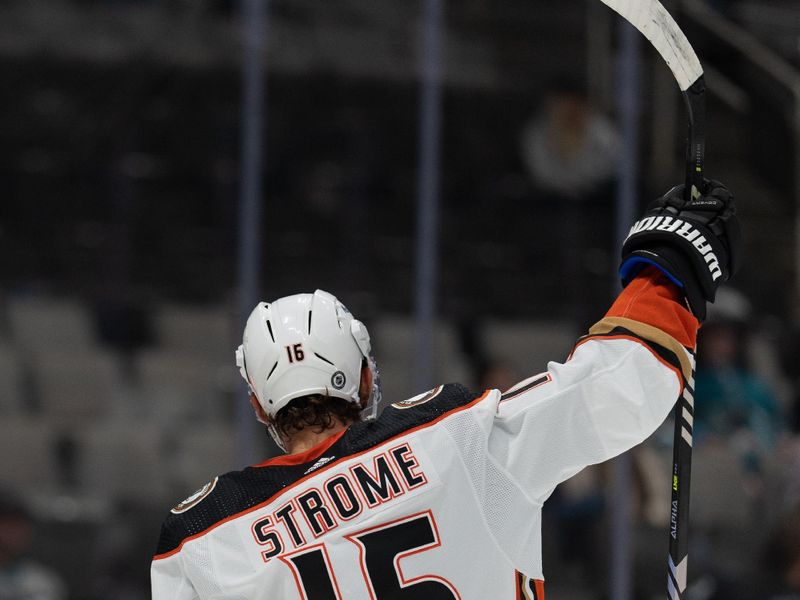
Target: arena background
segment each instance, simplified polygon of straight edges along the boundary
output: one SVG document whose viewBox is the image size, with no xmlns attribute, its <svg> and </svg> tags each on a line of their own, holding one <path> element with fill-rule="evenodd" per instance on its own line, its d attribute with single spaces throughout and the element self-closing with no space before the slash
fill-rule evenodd
<svg viewBox="0 0 800 600">
<path fill-rule="evenodd" d="M 335 293 L 370 328 L 387 398 L 400 400 L 442 381 L 501 386 L 545 369 L 548 360 L 563 360 L 577 335 L 603 314 L 614 293 L 621 207 L 635 212 L 682 179 L 685 120 L 679 92 L 663 61 L 598 0 L 271 0 L 4 0 L 0 5 L 0 600 L 21 600 L 24 585 L 39 586 L 41 600 L 139 599 L 149 597 L 149 563 L 165 513 L 216 474 L 257 462 L 276 451 L 252 418 L 233 357 L 246 313 L 258 300 L 319 288 Z M 745 232 L 746 262 L 711 316 L 698 359 L 707 378 L 707 421 L 698 427 L 692 485 L 691 599 L 800 598 L 800 440 L 798 433 L 800 242 L 800 11 L 795 0 L 688 0 L 668 3 L 702 58 L 710 84 L 707 173 L 735 190 Z M 550 600 L 646 599 L 665 597 L 671 430 L 670 423 L 618 465 L 591 469 L 560 487 L 545 509 L 545 570 Z M 544 131 L 563 134 L 549 150 Z M 587 169 L 563 167 L 577 155 Z"/>
</svg>

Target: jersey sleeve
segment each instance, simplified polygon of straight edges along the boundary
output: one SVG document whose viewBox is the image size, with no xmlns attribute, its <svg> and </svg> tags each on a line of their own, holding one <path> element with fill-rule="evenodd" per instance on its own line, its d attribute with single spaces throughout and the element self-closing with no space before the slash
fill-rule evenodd
<svg viewBox="0 0 800 600">
<path fill-rule="evenodd" d="M 489 438 L 489 452 L 534 504 L 543 502 L 557 485 L 587 466 L 605 461 L 642 442 L 662 423 L 692 377 L 694 364 L 693 351 L 699 324 L 683 303 L 679 289 L 653 268 L 644 271 L 626 287 L 603 319 L 591 328 L 588 335 L 580 339 L 569 359 L 564 364 L 550 363 L 547 372 L 522 382 L 500 396 Z"/>
<path fill-rule="evenodd" d="M 184 570 L 182 555 L 178 551 L 154 557 L 151 566 L 151 588 L 152 600 L 199 600 L 199 596 Z M 169 524 L 165 523 L 162 527 L 161 538 L 168 536 Z"/>
<path fill-rule="evenodd" d="M 181 568 L 181 558 L 177 555 L 164 559 L 154 560 L 151 567 L 151 586 L 152 600 L 199 600 L 199 596 Z"/>
</svg>

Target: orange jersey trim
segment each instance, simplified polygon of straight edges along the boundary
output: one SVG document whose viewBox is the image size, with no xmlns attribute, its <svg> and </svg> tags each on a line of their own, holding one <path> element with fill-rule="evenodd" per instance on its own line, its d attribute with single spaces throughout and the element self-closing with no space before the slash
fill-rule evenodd
<svg viewBox="0 0 800 600">
<path fill-rule="evenodd" d="M 177 548 L 169 552 L 153 556 L 153 561 L 164 559 L 176 554 L 180 551 L 185 543 L 200 538 L 220 526 L 242 516 L 260 509 L 270 504 L 275 498 L 296 487 L 313 477 L 336 465 L 340 461 L 327 465 L 299 479 L 268 499 L 254 506 L 239 512 L 219 521 L 203 531 L 184 539 Z M 487 397 L 492 390 L 486 390 L 482 395 L 465 405 L 452 410 L 438 417 L 432 421 L 412 428 L 393 437 L 377 445 L 346 457 L 348 459 L 356 458 L 374 450 L 392 443 L 402 437 L 432 426 L 453 415 L 472 407 Z M 260 465 L 270 466 L 276 463 L 268 461 Z M 296 458 L 301 455 L 290 455 L 288 459 Z M 336 435 L 340 437 L 344 432 Z M 277 457 L 278 460 L 285 457 Z"/>
<path fill-rule="evenodd" d="M 304 452 L 280 456 L 268 459 L 252 467 L 257 468 L 272 466 L 294 466 L 310 462 L 318 458 L 343 436 L 347 429 L 343 430 L 324 440 L 308 450 Z"/>
<path fill-rule="evenodd" d="M 515 600 L 545 600 L 544 591 L 544 580 L 528 578 L 518 571 L 515 570 Z"/>
<path fill-rule="evenodd" d="M 695 348 L 697 334 L 700 324 L 686 306 L 681 289 L 668 280 L 664 274 L 655 267 L 647 267 L 622 291 L 608 312 L 606 317 L 623 317 L 653 326 L 671 336 L 686 348 Z"/>
</svg>

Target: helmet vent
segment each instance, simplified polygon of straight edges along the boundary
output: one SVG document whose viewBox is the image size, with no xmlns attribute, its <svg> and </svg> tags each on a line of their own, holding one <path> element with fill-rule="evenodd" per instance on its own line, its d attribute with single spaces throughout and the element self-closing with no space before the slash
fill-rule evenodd
<svg viewBox="0 0 800 600">
<path fill-rule="evenodd" d="M 267 377 L 267 381 L 269 379 L 274 372 L 278 365 L 278 362 L 276 361 L 269 373 Z"/>
<path fill-rule="evenodd" d="M 271 323 L 269 319 L 267 319 L 266 322 L 269 332 L 270 335 L 273 342 L 274 344 L 275 340 L 273 332 L 271 325 Z"/>
<path fill-rule="evenodd" d="M 312 312 L 313 311 L 309 311 L 308 314 L 308 334 L 312 333 L 311 332 Z"/>
<path fill-rule="evenodd" d="M 331 366 L 335 366 L 333 362 L 317 353 L 314 353 L 315 356 L 321 360 L 331 365 Z"/>
</svg>

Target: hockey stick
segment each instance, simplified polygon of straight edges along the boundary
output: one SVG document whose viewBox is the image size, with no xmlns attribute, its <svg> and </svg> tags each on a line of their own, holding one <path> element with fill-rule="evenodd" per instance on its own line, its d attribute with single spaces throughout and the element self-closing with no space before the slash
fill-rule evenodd
<svg viewBox="0 0 800 600">
<path fill-rule="evenodd" d="M 690 43 L 671 16 L 658 0 L 601 0 L 633 25 L 649 40 L 669 66 L 683 94 L 688 112 L 688 140 L 686 158 L 686 200 L 698 196 L 702 187 L 705 152 L 705 81 L 702 67 Z M 683 600 L 687 584 L 688 546 L 688 533 L 693 416 L 694 412 L 693 395 L 694 380 L 684 382 L 684 391 L 675 408 L 675 432 L 674 437 L 669 556 L 668 591 L 670 600 Z"/>
</svg>

